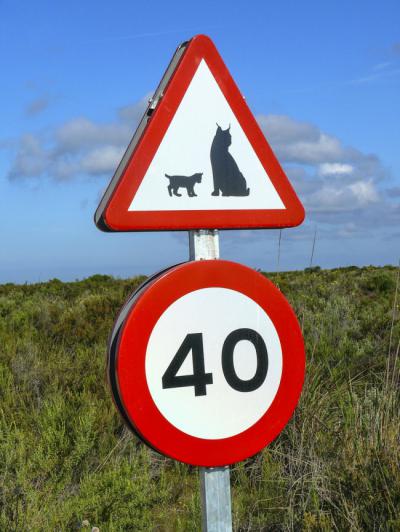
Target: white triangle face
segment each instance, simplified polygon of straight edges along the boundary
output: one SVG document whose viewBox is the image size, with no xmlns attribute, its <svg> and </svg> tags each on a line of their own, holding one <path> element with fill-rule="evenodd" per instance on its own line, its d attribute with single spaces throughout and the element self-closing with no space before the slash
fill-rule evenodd
<svg viewBox="0 0 400 532">
<path fill-rule="evenodd" d="M 285 206 L 253 149 L 206 63 L 202 60 L 144 177 L 129 207 L 129 211 L 232 210 L 285 209 Z"/>
</svg>

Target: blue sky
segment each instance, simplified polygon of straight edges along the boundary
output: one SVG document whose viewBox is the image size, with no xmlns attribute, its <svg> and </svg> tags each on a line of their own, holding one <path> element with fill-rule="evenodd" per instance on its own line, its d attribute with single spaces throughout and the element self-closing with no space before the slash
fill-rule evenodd
<svg viewBox="0 0 400 532">
<path fill-rule="evenodd" d="M 125 277 L 141 273 L 147 274 L 188 258 L 187 233 L 155 233 L 103 234 L 93 225 L 93 215 L 100 197 L 134 131 L 146 100 L 155 88 L 177 44 L 200 32 L 211 36 L 305 206 L 308 220 L 299 228 L 283 230 L 279 269 L 302 269 L 309 265 L 315 229 L 317 236 L 313 262 L 323 267 L 397 263 L 400 255 L 400 5 L 398 1 L 274 2 L 155 2 L 151 4 L 123 1 L 16 2 L 0 0 L 1 119 L 0 124 L 0 189 L 2 223 L 0 265 L 0 282 L 34 282 L 56 277 L 67 281 L 100 272 Z M 221 257 L 271 271 L 277 269 L 278 231 L 221 232 Z"/>
</svg>

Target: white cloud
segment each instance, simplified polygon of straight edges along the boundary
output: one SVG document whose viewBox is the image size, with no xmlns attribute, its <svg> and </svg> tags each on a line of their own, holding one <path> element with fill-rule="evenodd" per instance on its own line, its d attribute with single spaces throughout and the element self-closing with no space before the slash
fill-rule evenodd
<svg viewBox="0 0 400 532">
<path fill-rule="evenodd" d="M 351 216 L 358 217 L 361 209 L 370 209 L 373 203 L 374 207 L 383 201 L 378 189 L 379 184 L 387 173 L 376 155 L 363 153 L 352 147 L 346 146 L 337 138 L 306 122 L 300 122 L 283 115 L 259 116 L 259 123 L 276 154 L 284 167 L 305 206 L 308 217 L 316 216 L 321 220 L 322 215 L 327 223 L 340 225 L 344 218 Z"/>
<path fill-rule="evenodd" d="M 258 117 L 258 121 L 262 129 L 277 155 L 279 160 L 283 162 L 295 162 L 305 164 L 315 164 L 329 162 L 333 163 L 339 160 L 350 157 L 350 151 L 346 150 L 338 139 L 332 136 L 322 132 L 314 125 L 304 122 L 296 121 L 289 117 L 284 115 L 262 115 Z"/>
<path fill-rule="evenodd" d="M 336 139 L 325 134 L 322 133 L 316 141 L 308 141 L 298 140 L 285 146 L 281 146 L 280 150 L 283 160 L 290 160 L 307 164 L 316 164 L 328 161 L 334 162 L 339 159 L 343 158 L 343 150 L 340 142 Z"/>
<path fill-rule="evenodd" d="M 63 181 L 84 175 L 93 176 L 105 175 L 112 176 L 146 107 L 146 98 L 136 103 L 118 110 L 117 115 L 114 121 L 107 123 L 96 122 L 84 117 L 75 118 L 61 125 L 48 135 L 24 135 L 19 139 L 15 156 L 8 174 L 9 179 L 15 180 L 19 179 L 46 178 Z"/>
<path fill-rule="evenodd" d="M 319 175 L 324 176 L 345 175 L 352 174 L 354 169 L 352 165 L 348 164 L 340 163 L 323 163 L 319 165 L 319 169 L 318 171 Z"/>
<path fill-rule="evenodd" d="M 358 181 L 352 184 L 348 187 L 357 199 L 359 205 L 364 206 L 374 203 L 378 202 L 380 198 L 374 183 L 370 180 L 368 181 Z"/>
<path fill-rule="evenodd" d="M 320 136 L 320 132 L 318 128 L 311 124 L 304 122 L 297 121 L 286 115 L 274 115 L 261 115 L 257 117 L 258 122 L 260 126 L 266 134 L 270 142 L 276 146 L 281 144 L 285 146 L 291 143 L 301 140 L 307 142 L 317 142 Z"/>
<path fill-rule="evenodd" d="M 93 175 L 101 175 L 106 173 L 111 174 L 115 170 L 121 159 L 124 153 L 124 149 L 116 146 L 106 146 L 103 148 L 96 148 L 87 153 L 81 160 L 81 167 L 83 171 Z"/>
<path fill-rule="evenodd" d="M 384 195 L 380 190 L 388 173 L 376 155 L 363 153 L 353 147 L 345 146 L 337 137 L 322 131 L 315 125 L 283 115 L 261 115 L 258 120 L 270 144 L 282 164 L 306 209 L 308 222 L 328 225 L 331 231 L 341 231 L 345 223 L 349 227 L 369 227 L 373 229 L 386 223 L 400 223 L 400 208 L 396 208 L 394 199 L 398 191 L 396 187 Z M 18 140 L 16 152 L 8 176 L 11 180 L 44 178 L 63 181 L 86 176 L 103 176 L 111 178 L 146 107 L 148 95 L 140 101 L 118 110 L 114 120 L 106 123 L 96 122 L 85 117 L 78 117 L 61 125 L 48 135 L 24 135 Z"/>
<path fill-rule="evenodd" d="M 315 167 L 319 165 L 318 171 L 319 175 L 337 175 L 346 173 L 352 173 L 352 179 L 369 178 L 377 179 L 387 175 L 376 155 L 363 153 L 353 147 L 346 146 L 336 137 L 320 130 L 317 126 L 304 122 L 297 121 L 284 115 L 262 115 L 257 118 L 260 125 L 268 140 L 281 163 L 287 163 Z"/>
<path fill-rule="evenodd" d="M 149 93 L 140 100 L 134 104 L 128 105 L 121 107 L 118 111 L 118 117 L 123 121 L 131 125 L 133 124 L 137 124 L 141 118 L 145 109 L 146 109 L 148 103 L 153 94 Z"/>
<path fill-rule="evenodd" d="M 9 172 L 9 178 L 13 180 L 18 178 L 22 175 L 28 177 L 40 177 L 45 172 L 48 162 L 48 156 L 39 138 L 31 134 L 26 134 L 20 138 L 18 150 L 10 171 Z"/>
<path fill-rule="evenodd" d="M 125 124 L 118 122 L 106 124 L 96 123 L 82 117 L 70 121 L 59 128 L 55 134 L 57 152 L 73 152 L 80 151 L 93 146 L 107 145 L 116 146 L 127 143 L 132 135 L 132 128 Z"/>
<path fill-rule="evenodd" d="M 368 206 L 379 201 L 380 198 L 375 186 L 372 182 L 368 182 L 358 181 L 358 182 L 340 187 L 336 186 L 324 185 L 307 198 L 306 205 L 314 211 L 325 212 L 354 211 Z"/>
</svg>

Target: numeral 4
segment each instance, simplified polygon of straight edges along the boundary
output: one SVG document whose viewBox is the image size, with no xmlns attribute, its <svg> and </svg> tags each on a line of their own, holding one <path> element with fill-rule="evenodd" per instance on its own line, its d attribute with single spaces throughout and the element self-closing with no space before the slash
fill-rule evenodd
<svg viewBox="0 0 400 532">
<path fill-rule="evenodd" d="M 206 395 L 206 384 L 212 384 L 213 380 L 212 374 L 205 372 L 203 341 L 202 333 L 192 333 L 187 335 L 178 350 L 167 369 L 162 378 L 162 385 L 164 389 L 190 386 L 194 387 L 195 396 Z M 193 375 L 176 375 L 190 351 L 192 353 L 193 371 Z"/>
</svg>

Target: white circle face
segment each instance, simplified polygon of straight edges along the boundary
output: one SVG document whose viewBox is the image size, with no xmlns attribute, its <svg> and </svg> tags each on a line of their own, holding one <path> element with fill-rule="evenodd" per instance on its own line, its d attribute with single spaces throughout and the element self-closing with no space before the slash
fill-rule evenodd
<svg viewBox="0 0 400 532">
<path fill-rule="evenodd" d="M 152 398 L 162 415 L 174 426 L 187 434 L 203 439 L 222 439 L 241 433 L 256 423 L 269 408 L 278 390 L 282 373 L 282 349 L 276 329 L 266 312 L 254 301 L 240 292 L 223 288 L 206 288 L 191 292 L 180 298 L 167 308 L 156 324 L 150 336 L 147 348 L 145 365 L 147 381 Z M 225 340 L 232 332 L 241 329 L 251 329 L 260 335 L 264 342 L 268 353 L 268 370 L 265 378 L 256 389 L 249 391 L 238 391 L 229 384 L 223 370 L 222 351 Z M 163 376 L 188 335 L 196 334 L 198 343 L 200 332 L 202 341 L 205 372 L 212 374 L 212 383 L 205 385 L 205 394 L 195 395 L 195 385 L 176 387 L 163 387 Z M 258 365 L 258 359 L 255 345 L 250 340 L 242 339 L 233 345 L 233 367 L 238 380 L 251 381 L 255 377 Z M 193 374 L 193 357 L 203 357 L 196 347 L 194 354 L 189 344 L 186 356 L 174 374 L 178 377 Z"/>
</svg>

